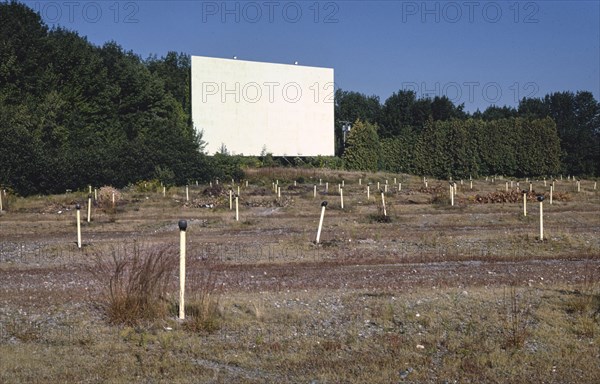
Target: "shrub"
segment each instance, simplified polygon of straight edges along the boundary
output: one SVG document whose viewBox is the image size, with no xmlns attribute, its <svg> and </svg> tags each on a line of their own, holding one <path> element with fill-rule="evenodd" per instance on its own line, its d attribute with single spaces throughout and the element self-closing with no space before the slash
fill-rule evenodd
<svg viewBox="0 0 600 384">
<path fill-rule="evenodd" d="M 112 207 L 112 197 L 114 192 L 115 204 L 119 202 L 122 198 L 122 196 L 119 190 L 111 186 L 104 186 L 99 189 L 98 194 L 98 203 L 99 207 L 103 208 L 107 208 Z"/>
<path fill-rule="evenodd" d="M 159 179 L 155 179 L 151 180 L 146 180 L 138 181 L 135 185 L 134 187 L 136 192 L 140 193 L 157 192 L 162 191 L 162 187 L 161 182 Z"/>
</svg>

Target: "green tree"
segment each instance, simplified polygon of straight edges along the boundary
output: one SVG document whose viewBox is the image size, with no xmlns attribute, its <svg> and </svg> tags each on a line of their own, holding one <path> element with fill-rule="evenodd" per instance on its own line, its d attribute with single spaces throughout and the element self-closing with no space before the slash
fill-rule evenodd
<svg viewBox="0 0 600 384">
<path fill-rule="evenodd" d="M 413 107 L 417 101 L 415 92 L 408 90 L 401 90 L 396 93 L 393 93 L 385 102 L 382 108 L 381 115 L 379 122 L 379 134 L 381 138 L 385 138 L 399 136 L 408 131 L 412 130 L 413 124 Z"/>
<path fill-rule="evenodd" d="M 345 151 L 343 157 L 345 165 L 348 169 L 359 170 L 377 171 L 379 169 L 380 151 L 380 147 L 379 138 L 377 132 L 377 126 L 367 122 L 363 122 L 360 120 L 356 120 L 347 138 Z"/>
<path fill-rule="evenodd" d="M 482 174 L 487 175 L 515 175 L 517 171 L 517 156 L 515 149 L 519 142 L 514 123 L 508 119 L 501 119 L 491 121 L 477 125 L 478 134 L 480 166 Z"/>
<path fill-rule="evenodd" d="M 20 194 L 62 192 L 66 188 L 76 189 L 88 184 L 121 186 L 160 174 L 181 183 L 193 178 L 200 180 L 208 176 L 211 167 L 202 154 L 202 140 L 192 127 L 190 113 L 189 82 L 189 57 L 170 53 L 163 60 L 146 63 L 133 53 L 125 51 L 115 42 L 106 43 L 102 47 L 94 46 L 76 33 L 62 28 L 48 29 L 37 14 L 22 4 L 13 1 L 0 4 L 0 96 L 0 130 L 7 139 L 3 139 L 0 170 L 1 183 L 14 186 Z"/>
<path fill-rule="evenodd" d="M 0 85 L 1 91 L 4 95 L 3 102 L 10 104 L 20 104 L 25 96 L 38 96 L 46 90 L 43 81 L 43 73 L 49 58 L 49 54 L 45 40 L 47 35 L 48 28 L 43 24 L 41 17 L 26 6 L 16 1 L 0 2 Z"/>
<path fill-rule="evenodd" d="M 532 176 L 555 175 L 560 171 L 560 141 L 558 137 L 556 126 L 553 120 L 548 117 L 544 119 L 515 119 L 515 123 L 522 124 L 520 150 L 518 154 L 518 170 L 517 175 L 522 176 Z"/>
<path fill-rule="evenodd" d="M 458 105 L 460 106 L 455 106 L 450 99 L 446 96 L 442 96 L 440 97 L 436 96 L 433 100 L 430 101 L 431 105 L 431 116 L 434 121 L 444 121 L 452 119 L 463 119 L 466 117 L 466 113 L 464 111 L 464 104 Z"/>
<path fill-rule="evenodd" d="M 370 96 L 357 92 L 345 91 L 338 89 L 335 93 L 335 107 L 336 121 L 343 120 L 353 122 L 359 119 L 365 122 L 375 124 L 378 120 L 381 108 L 379 98 L 378 96 Z"/>
<path fill-rule="evenodd" d="M 381 105 L 377 96 L 369 96 L 356 92 L 345 91 L 338 89 L 335 93 L 335 106 L 334 110 L 335 120 L 335 134 L 336 154 L 340 156 L 343 154 L 344 145 L 343 141 L 342 122 L 353 122 L 359 119 L 363 121 L 375 124 L 379 118 L 381 111 Z"/>
<path fill-rule="evenodd" d="M 500 107 L 494 105 L 490 106 L 480 115 L 478 117 L 486 121 L 490 121 L 495 120 L 512 118 L 517 116 L 517 110 L 511 107 L 504 106 Z"/>
<path fill-rule="evenodd" d="M 381 151 L 381 169 L 392 172 L 417 173 L 422 171 L 418 165 L 417 157 L 417 153 L 420 146 L 420 139 L 418 135 L 412 131 L 407 134 L 397 137 L 380 139 Z"/>
<path fill-rule="evenodd" d="M 7 106 L 0 103 L 0 144 L 0 184 L 10 187 L 17 191 L 37 191 L 40 176 L 44 174 L 44 170 L 41 154 L 35 138 L 31 132 L 27 119 L 28 112 L 24 106 Z"/>
<path fill-rule="evenodd" d="M 169 51 L 166 56 L 159 59 L 155 56 L 149 57 L 145 63 L 150 72 L 155 75 L 163 81 L 165 92 L 171 94 L 175 100 L 179 103 L 189 119 L 188 123 L 191 125 L 191 57 L 187 54 Z"/>
<path fill-rule="evenodd" d="M 570 174 L 583 175 L 600 175 L 600 105 L 589 91 L 580 91 L 575 94 L 571 92 L 558 92 L 547 95 L 542 99 L 522 99 L 519 105 L 519 114 L 524 117 L 541 118 L 550 117 L 555 121 L 561 147 L 563 171 Z"/>
</svg>

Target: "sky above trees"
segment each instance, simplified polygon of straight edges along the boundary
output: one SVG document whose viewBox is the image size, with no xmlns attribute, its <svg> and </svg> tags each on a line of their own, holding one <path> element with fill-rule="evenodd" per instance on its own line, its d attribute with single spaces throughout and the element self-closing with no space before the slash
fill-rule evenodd
<svg viewBox="0 0 600 384">
<path fill-rule="evenodd" d="M 207 56 L 282 63 L 291 63 L 334 68 L 337 87 L 377 96 L 383 100 L 402 89 L 415 91 L 418 97 L 446 96 L 455 104 L 465 104 L 465 111 L 484 110 L 491 105 L 516 107 L 523 97 L 542 97 L 548 93 L 564 91 L 591 91 L 596 99 L 600 99 L 600 3 L 596 1 L 486 1 L 464 2 L 438 1 L 306 1 L 256 1 L 77 1 L 73 2 L 23 1 L 39 12 L 47 25 L 59 25 L 77 31 L 99 46 L 111 40 L 145 58 L 150 54 L 164 55 L 170 51 Z"/>
</svg>

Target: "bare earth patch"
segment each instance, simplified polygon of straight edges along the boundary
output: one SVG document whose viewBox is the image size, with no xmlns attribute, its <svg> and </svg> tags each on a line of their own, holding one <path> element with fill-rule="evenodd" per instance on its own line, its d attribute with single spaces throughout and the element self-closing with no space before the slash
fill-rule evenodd
<svg viewBox="0 0 600 384">
<path fill-rule="evenodd" d="M 575 193 L 570 181 L 557 182 L 558 201 L 544 205 L 545 240 L 539 241 L 538 202 L 530 201 L 526 217 L 519 202 L 503 199 L 505 182 L 474 181 L 474 190 L 461 184 L 454 208 L 434 180 L 426 190 L 418 178 L 405 175 L 322 173 L 271 169 L 267 180 L 259 171 L 250 172 L 249 187 L 241 186 L 240 222 L 229 208 L 228 184 L 217 191 L 207 186 L 190 187 L 191 203 L 186 202 L 184 188 L 172 188 L 168 194 L 121 191 L 121 203 L 113 211 L 94 206 L 91 223 L 82 223 L 83 249 L 76 249 L 73 202 L 86 203 L 87 193 L 8 200 L 8 211 L 0 213 L 0 383 L 43 382 L 102 383 L 106 382 L 373 383 L 509 382 L 600 383 L 600 196 L 583 181 L 581 193 Z M 132 249 L 169 249 L 167 256 L 178 262 L 178 222 L 187 219 L 188 263 L 185 291 L 190 303 L 188 319 L 177 320 L 178 273 L 172 272 L 163 296 L 165 316 L 131 325 L 110 323 L 106 310 L 107 283 L 96 274 L 99 260 L 110 260 L 110 254 L 129 255 Z M 366 185 L 358 185 L 358 180 L 391 184 L 386 198 L 388 222 L 373 221 L 372 216 L 382 214 L 380 194 L 366 196 Z M 314 243 L 322 200 L 328 201 L 320 245 Z M 190 322 L 213 302 L 215 306 L 206 322 Z M 344 181 L 344 210 L 336 186 Z M 273 193 L 272 183 L 279 180 L 282 198 Z M 292 185 L 298 176 L 306 178 L 306 184 Z M 402 184 L 402 192 L 390 182 L 396 177 Z M 477 203 L 477 196 L 488 196 L 486 205 Z M 536 190 L 544 191 L 543 182 L 534 182 Z M 318 196 L 313 198 L 313 184 L 317 184 Z"/>
</svg>

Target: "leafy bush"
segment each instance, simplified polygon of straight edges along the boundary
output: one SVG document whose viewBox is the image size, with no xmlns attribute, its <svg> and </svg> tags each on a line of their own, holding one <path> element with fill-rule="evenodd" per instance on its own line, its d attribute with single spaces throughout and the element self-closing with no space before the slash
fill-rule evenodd
<svg viewBox="0 0 600 384">
<path fill-rule="evenodd" d="M 157 179 L 152 179 L 154 180 L 146 180 L 138 181 L 135 185 L 134 187 L 136 192 L 141 193 L 153 192 L 157 192 L 162 191 L 161 181 Z"/>
<path fill-rule="evenodd" d="M 210 179 L 217 179 L 224 180 L 231 179 L 240 180 L 244 178 L 244 172 L 241 168 L 243 157 L 241 156 L 232 156 L 218 153 L 213 156 L 207 158 L 209 165 L 208 169 L 210 169 Z"/>
</svg>

